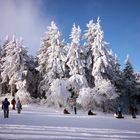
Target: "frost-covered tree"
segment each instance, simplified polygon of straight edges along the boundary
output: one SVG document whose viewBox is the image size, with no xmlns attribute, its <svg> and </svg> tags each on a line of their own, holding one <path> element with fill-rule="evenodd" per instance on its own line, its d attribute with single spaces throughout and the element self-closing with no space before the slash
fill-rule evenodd
<svg viewBox="0 0 140 140">
<path fill-rule="evenodd" d="M 1 76 L 2 68 L 2 59 L 1 61 L 2 57 L 2 45 L 0 40 L 0 83 L 2 80 Z M 3 93 L 2 88 L 2 84 L 0 84 L 0 95 Z"/>
<path fill-rule="evenodd" d="M 98 87 L 98 93 L 104 97 L 104 100 L 108 99 L 112 100 L 110 99 L 114 99 L 118 97 L 118 94 L 116 93 L 116 89 L 114 85 L 108 80 L 105 80 L 105 79 L 101 81 L 100 85 L 98 85 L 97 89 Z"/>
<path fill-rule="evenodd" d="M 130 101 L 132 96 L 133 97 L 136 93 L 136 89 L 135 85 L 136 85 L 135 75 L 134 74 L 132 65 L 129 59 L 129 57 L 128 55 L 125 61 L 125 67 L 123 71 L 123 75 L 122 73 L 124 83 L 125 93 L 126 96 L 130 98 L 129 99 Z"/>
<path fill-rule="evenodd" d="M 128 55 L 125 61 L 125 67 L 123 71 L 123 77 L 125 81 L 127 86 L 128 86 L 135 83 L 135 78 L 132 65 L 130 61 L 130 60 Z"/>
<path fill-rule="evenodd" d="M 16 86 L 20 88 L 17 88 L 18 90 L 16 94 L 17 97 L 18 95 L 24 97 L 26 92 L 28 98 L 28 96 L 35 97 L 37 97 L 37 81 L 38 76 L 37 76 L 38 74 L 36 70 L 35 69 L 35 64 L 33 56 L 29 55 L 27 49 L 23 44 L 23 40 L 22 39 L 17 42 L 17 46 L 15 50 L 16 53 L 15 54 L 17 57 L 17 61 L 15 62 L 19 63 L 20 66 L 19 69 L 17 69 L 19 72 L 21 77 L 18 81 L 17 83 L 16 81 Z"/>
<path fill-rule="evenodd" d="M 44 96 L 45 96 L 50 93 L 48 93 L 50 86 L 50 85 L 53 81 L 54 80 L 58 78 L 61 78 L 65 76 L 65 69 L 64 65 L 65 57 L 63 53 L 63 45 L 60 39 L 61 35 L 56 25 L 52 20 L 51 24 L 52 25 L 47 28 L 47 31 L 45 35 L 42 39 L 41 43 L 41 47 L 39 51 L 38 58 L 38 65 L 37 69 L 41 74 L 42 79 L 41 80 L 39 87 L 39 91 L 43 97 Z"/>
<path fill-rule="evenodd" d="M 14 38 L 10 41 L 9 42 L 5 48 L 5 58 L 4 56 L 2 60 L 3 62 L 2 71 L 1 75 L 2 79 L 2 83 L 4 83 L 8 82 L 11 91 L 10 91 L 12 96 L 19 96 L 23 98 L 29 97 L 30 95 L 28 91 L 27 90 L 27 79 L 28 70 L 29 68 L 33 68 L 33 62 L 31 58 L 31 57 L 28 56 L 26 48 L 23 45 L 22 39 L 18 40 Z M 32 78 L 33 80 L 33 77 Z"/>
<path fill-rule="evenodd" d="M 100 23 L 100 19 L 98 17 L 96 25 L 94 41 L 92 44 L 92 49 L 91 47 L 93 58 L 93 63 L 92 74 L 94 77 L 95 88 L 98 89 L 98 93 L 102 98 L 103 99 L 102 101 L 103 103 L 107 101 L 105 100 L 111 100 L 117 98 L 118 96 L 117 90 L 115 86 L 115 79 L 116 75 L 115 70 L 115 62 L 116 62 L 111 51 L 107 49 L 107 44 L 104 40 L 104 34 L 101 27 Z"/>
<path fill-rule="evenodd" d="M 58 79 L 54 80 L 51 84 L 50 91 L 51 89 L 51 94 L 48 98 L 49 104 L 51 103 L 55 105 L 57 107 L 66 107 L 68 103 L 68 99 L 69 99 L 71 95 L 70 91 L 68 91 L 68 89 L 69 83 L 67 79 Z"/>
<path fill-rule="evenodd" d="M 114 63 L 115 61 L 114 69 L 116 73 L 120 74 L 121 73 L 120 69 L 120 65 L 118 59 L 117 54 L 115 54 L 115 58 L 113 59 L 115 59 Z"/>
<path fill-rule="evenodd" d="M 88 83 L 90 87 L 93 87 L 94 85 L 94 79 L 92 75 L 93 61 L 93 57 L 91 47 L 92 49 L 92 44 L 94 43 L 95 33 L 96 26 L 95 25 L 97 24 L 93 23 L 93 20 L 91 20 L 87 25 L 87 30 L 85 30 L 85 33 L 83 37 L 86 41 L 84 45 L 83 51 L 85 58 L 85 72 Z"/>
<path fill-rule="evenodd" d="M 3 48 L 1 49 L 3 49 L 2 58 L 1 59 L 2 63 L 1 78 L 2 79 L 1 82 L 2 88 L 5 87 L 6 87 L 6 91 L 5 89 L 3 93 L 6 94 L 7 92 L 11 92 L 11 89 L 14 89 L 12 88 L 10 88 L 9 83 L 10 80 L 8 74 L 11 69 L 10 67 L 9 69 L 10 65 L 10 59 L 8 58 L 7 60 L 7 55 L 8 53 L 13 51 L 14 49 L 13 45 L 12 44 L 12 40 L 11 42 L 9 38 L 6 38 L 3 44 Z"/>
<path fill-rule="evenodd" d="M 68 101 L 72 101 L 72 105 L 76 101 L 85 109 L 94 109 L 97 107 L 102 107 L 107 106 L 106 108 L 108 111 L 107 107 L 113 107 L 113 104 L 107 105 L 119 97 L 119 95 L 130 102 L 135 98 L 135 93 L 138 92 L 139 84 L 138 82 L 136 90 L 136 82 L 135 77 L 132 66 L 130 62 L 128 56 L 125 62 L 125 67 L 122 73 L 117 56 L 113 54 L 111 50 L 108 49 L 108 43 L 105 42 L 104 37 L 104 33 L 100 24 L 100 19 L 98 18 L 96 24 L 91 20 L 87 25 L 87 29 L 84 33 L 83 38 L 85 41 L 83 46 L 80 45 L 80 40 L 81 30 L 79 26 L 73 25 L 72 31 L 70 35 L 71 43 L 64 43 L 61 39 L 61 34 L 56 24 L 52 21 L 46 32 L 44 36 L 41 40 L 41 46 L 38 53 L 36 63 L 34 62 L 34 58 L 28 55 L 27 50 L 24 46 L 22 40 L 18 40 L 14 38 L 11 40 L 7 37 L 5 41 L 0 43 L 0 94 L 4 94 L 9 93 L 14 96 L 26 97 L 29 98 L 29 96 L 43 98 L 45 102 L 52 104 L 56 106 L 66 106 L 68 103 Z"/>
<path fill-rule="evenodd" d="M 79 95 L 77 99 L 77 103 L 79 103 L 82 107 L 85 111 L 86 110 L 95 109 L 96 108 L 99 103 L 100 105 L 101 100 L 100 102 L 101 98 L 100 99 L 99 95 L 96 89 L 94 88 L 82 88 L 79 93 Z"/>
<path fill-rule="evenodd" d="M 122 72 L 120 69 L 120 66 L 117 55 L 115 53 L 115 57 L 114 58 L 112 57 L 114 60 L 113 59 L 114 63 L 113 68 L 112 68 L 114 75 L 113 73 L 114 77 L 111 77 L 114 84 L 119 92 L 123 92 L 123 85 Z"/>
<path fill-rule="evenodd" d="M 79 26 L 77 28 L 74 23 L 70 37 L 71 40 L 72 38 L 72 42 L 71 42 L 67 57 L 68 61 L 67 59 L 67 65 L 69 66 L 70 70 L 70 75 L 80 74 L 80 75 L 84 74 L 84 70 L 80 59 L 80 53 L 79 55 L 80 50 L 79 46 L 80 46 L 79 42 L 80 40 L 80 36 L 81 30 Z"/>
<path fill-rule="evenodd" d="M 84 68 L 84 66 L 80 58 L 80 42 L 79 44 L 80 40 L 80 36 L 81 30 L 79 26 L 77 28 L 74 23 L 70 37 L 70 39 L 72 39 L 70 46 L 67 57 L 67 64 L 70 69 L 70 73 L 68 73 L 72 76 L 69 79 L 70 82 L 72 86 L 72 90 L 73 88 L 74 92 L 78 92 L 80 88 L 85 87 L 87 87 L 87 81 L 85 77 L 85 72 L 83 66 Z"/>
<path fill-rule="evenodd" d="M 7 35 L 4 40 L 4 42 L 2 39 L 1 44 L 0 59 L 0 94 L 5 94 L 10 91 L 9 90 L 8 79 L 7 82 L 2 82 L 2 78 L 1 74 L 3 70 L 3 64 L 5 60 L 4 59 L 4 58 L 6 54 L 6 53 L 5 49 L 10 41 L 9 37 Z"/>
<path fill-rule="evenodd" d="M 94 21 L 92 20 L 91 19 L 87 25 L 87 28 L 89 29 L 85 30 L 85 34 L 84 34 L 83 38 L 86 39 L 86 44 L 85 44 L 90 50 L 92 46 L 92 44 L 94 41 L 96 28 L 96 24 L 92 22 Z"/>
<path fill-rule="evenodd" d="M 119 98 L 117 91 L 116 93 L 116 89 L 114 85 L 113 86 L 109 80 L 103 80 L 98 87 L 90 88 L 82 88 L 79 93 L 79 95 L 77 101 L 84 109 L 88 110 L 90 109 L 103 108 L 104 111 L 108 111 L 114 107 L 113 105 L 115 104 L 111 104 L 112 108 L 111 106 L 109 110 L 107 107 L 107 103 L 108 105 L 112 102 L 109 101 L 116 99 L 118 96 Z M 106 107 L 105 105 L 106 103 Z"/>
<path fill-rule="evenodd" d="M 115 76 L 114 67 L 115 62 L 113 56 L 107 48 L 107 44 L 104 40 L 104 34 L 101 27 L 100 23 L 100 19 L 99 18 L 97 19 L 96 28 L 94 42 L 92 44 L 92 54 L 94 58 L 94 62 L 92 72 L 93 77 L 94 75 L 95 82 L 95 86 L 99 86 L 97 85 L 101 83 L 99 82 L 103 80 L 101 79 L 109 79 L 111 82 L 112 80 Z"/>
</svg>

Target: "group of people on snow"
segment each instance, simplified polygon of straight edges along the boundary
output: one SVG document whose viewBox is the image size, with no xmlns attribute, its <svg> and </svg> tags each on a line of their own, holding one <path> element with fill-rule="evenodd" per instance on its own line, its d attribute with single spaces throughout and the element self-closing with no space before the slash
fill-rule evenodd
<svg viewBox="0 0 140 140">
<path fill-rule="evenodd" d="M 121 105 L 119 104 L 116 109 L 116 111 L 114 115 L 116 118 L 124 118 L 124 116 L 122 114 L 123 110 Z M 132 105 L 131 105 L 129 110 L 132 116 L 132 118 L 136 118 L 137 109 L 136 106 Z M 64 108 L 63 113 L 66 114 L 72 114 L 67 110 L 69 109 Z M 73 105 L 73 110 L 75 114 L 77 114 L 77 110 L 76 105 Z M 88 112 L 88 115 L 96 115 L 96 113 L 91 111 L 90 109 Z"/>
<path fill-rule="evenodd" d="M 13 111 L 14 109 L 15 111 L 17 107 L 17 113 L 20 114 L 21 112 L 22 106 L 21 102 L 19 98 L 18 97 L 16 102 L 15 98 L 14 97 L 11 101 Z M 4 113 L 4 118 L 8 118 L 9 116 L 9 107 L 10 103 L 6 97 L 4 101 L 2 101 L 2 109 Z"/>
<path fill-rule="evenodd" d="M 122 110 L 123 112 L 122 106 L 119 104 L 116 110 L 116 113 L 113 115 L 117 118 L 124 118 L 123 114 L 122 116 Z M 136 118 L 137 109 L 135 105 L 130 105 L 129 112 L 131 113 L 132 117 L 132 118 Z"/>
<path fill-rule="evenodd" d="M 18 97 L 16 102 L 15 98 L 14 97 L 11 101 L 13 111 L 14 110 L 18 109 L 17 110 L 18 115 L 19 114 L 21 113 L 22 105 L 20 100 L 19 99 Z M 9 107 L 10 103 L 6 97 L 4 101 L 2 101 L 2 109 L 4 114 L 4 118 L 8 118 L 9 116 Z M 116 113 L 113 115 L 117 118 L 124 118 L 124 116 L 122 114 L 122 105 L 121 107 L 120 103 L 116 109 Z M 136 118 L 137 109 L 136 106 L 132 105 L 131 105 L 129 110 L 132 115 L 132 118 Z M 73 110 L 75 115 L 77 114 L 77 108 L 75 103 L 73 106 Z M 66 114 L 70 114 L 70 112 L 65 108 L 64 107 L 63 113 Z M 96 113 L 95 113 L 90 110 L 88 111 L 88 115 L 96 115 Z"/>
</svg>

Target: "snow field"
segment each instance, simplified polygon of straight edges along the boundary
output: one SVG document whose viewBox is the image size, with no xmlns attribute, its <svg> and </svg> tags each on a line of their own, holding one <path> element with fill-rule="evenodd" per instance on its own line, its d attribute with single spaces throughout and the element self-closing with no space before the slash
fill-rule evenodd
<svg viewBox="0 0 140 140">
<path fill-rule="evenodd" d="M 63 110 L 58 110 L 51 108 L 47 108 L 40 106 L 35 105 L 31 105 L 27 106 L 23 106 L 23 109 L 20 115 L 14 110 L 10 110 L 10 116 L 7 120 L 3 118 L 3 113 L 1 110 L 0 115 L 0 140 L 55 140 L 57 139 L 64 140 L 72 139 L 77 140 L 139 140 L 140 138 L 140 120 L 138 115 L 137 119 L 132 119 L 130 115 L 125 115 L 125 119 L 118 119 L 114 118 L 112 114 L 105 114 L 98 112 L 96 116 L 89 116 L 85 113 L 87 112 L 78 111 L 77 115 L 72 114 L 68 115 L 64 115 L 62 111 Z"/>
</svg>

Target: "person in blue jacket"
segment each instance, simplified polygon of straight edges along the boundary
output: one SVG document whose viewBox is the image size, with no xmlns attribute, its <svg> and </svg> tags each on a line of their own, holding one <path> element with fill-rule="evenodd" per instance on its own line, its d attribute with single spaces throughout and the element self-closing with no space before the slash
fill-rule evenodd
<svg viewBox="0 0 140 140">
<path fill-rule="evenodd" d="M 118 109 L 117 107 L 118 114 L 118 118 L 123 118 L 122 113 L 122 107 L 119 103 Z"/>
<path fill-rule="evenodd" d="M 22 105 L 19 99 L 18 100 L 16 105 L 17 111 L 17 113 L 20 114 L 21 113 Z"/>
</svg>

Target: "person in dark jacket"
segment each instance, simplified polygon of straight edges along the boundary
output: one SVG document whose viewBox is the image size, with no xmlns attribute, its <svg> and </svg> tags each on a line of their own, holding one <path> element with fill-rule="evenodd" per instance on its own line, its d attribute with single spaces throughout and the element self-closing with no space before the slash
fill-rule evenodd
<svg viewBox="0 0 140 140">
<path fill-rule="evenodd" d="M 96 113 L 93 113 L 90 109 L 88 112 L 88 115 L 96 115 Z"/>
<path fill-rule="evenodd" d="M 136 106 L 132 105 L 130 107 L 130 111 L 132 115 L 132 118 L 136 118 L 137 109 Z"/>
<path fill-rule="evenodd" d="M 117 113 L 116 118 L 124 118 L 124 116 L 122 114 L 122 107 L 119 103 L 119 105 L 117 109 Z"/>
<path fill-rule="evenodd" d="M 16 101 L 14 97 L 11 102 L 12 106 L 12 109 L 15 110 Z"/>
<path fill-rule="evenodd" d="M 2 107 L 4 112 L 4 118 L 8 118 L 9 116 L 9 107 L 10 103 L 6 97 L 5 99 L 2 103 Z"/>
<path fill-rule="evenodd" d="M 73 109 L 76 116 L 77 113 L 77 110 L 76 105 L 76 104 L 73 105 Z"/>
<path fill-rule="evenodd" d="M 120 104 L 118 107 L 118 116 L 121 117 L 122 117 L 122 108 Z"/>
</svg>

